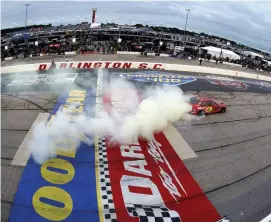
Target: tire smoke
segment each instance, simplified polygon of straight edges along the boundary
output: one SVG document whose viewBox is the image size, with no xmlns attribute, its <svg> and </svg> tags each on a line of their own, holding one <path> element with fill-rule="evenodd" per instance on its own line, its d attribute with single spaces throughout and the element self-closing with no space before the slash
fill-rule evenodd
<svg viewBox="0 0 271 222">
<path fill-rule="evenodd" d="M 125 143 L 133 143 L 139 136 L 147 139 L 152 137 L 155 132 L 161 131 L 166 127 L 169 122 L 175 122 L 181 120 L 185 120 L 189 121 L 194 118 L 188 113 L 191 109 L 191 105 L 188 102 L 188 97 L 184 95 L 182 91 L 179 87 L 171 86 L 163 86 L 149 87 L 140 94 L 133 84 L 123 79 L 114 79 L 104 86 L 105 90 L 102 100 L 104 111 L 97 113 L 95 117 L 90 117 L 83 113 L 71 119 L 68 112 L 62 112 L 62 106 L 58 111 L 54 117 L 53 121 L 48 124 L 44 122 L 39 124 L 34 130 L 33 137 L 29 144 L 29 148 L 33 158 L 37 163 L 41 164 L 49 158 L 56 156 L 59 149 L 68 151 L 73 147 L 78 147 L 82 141 L 90 145 L 94 143 L 93 139 L 95 135 L 100 135 L 109 138 L 112 142 Z M 85 107 L 85 113 L 89 113 L 95 109 L 95 107 Z M 79 104 L 72 104 L 76 106 Z"/>
</svg>

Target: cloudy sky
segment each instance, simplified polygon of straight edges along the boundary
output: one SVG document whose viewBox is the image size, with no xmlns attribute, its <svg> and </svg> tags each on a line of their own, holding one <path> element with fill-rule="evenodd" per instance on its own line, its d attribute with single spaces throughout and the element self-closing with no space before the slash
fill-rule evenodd
<svg viewBox="0 0 271 222">
<path fill-rule="evenodd" d="M 187 29 L 192 31 L 208 33 L 227 38 L 265 51 L 269 51 L 271 44 L 271 1 L 219 1 L 185 1 L 109 1 L 79 1 L 77 2 L 69 1 L 1 1 L 1 29 L 16 26 L 24 26 L 25 16 L 25 4 L 30 3 L 28 18 L 30 24 L 43 24 L 45 18 L 47 23 L 51 23 L 54 25 L 60 25 L 61 21 L 61 17 L 63 17 L 63 24 L 75 24 L 78 20 L 77 16 L 80 16 L 80 22 L 88 20 L 90 23 L 92 12 L 92 8 L 97 8 L 97 22 L 101 22 L 114 21 L 119 24 L 138 23 L 153 25 L 161 25 L 175 27 L 184 29 L 186 13 L 185 9 L 189 8 L 190 10 Z"/>
</svg>

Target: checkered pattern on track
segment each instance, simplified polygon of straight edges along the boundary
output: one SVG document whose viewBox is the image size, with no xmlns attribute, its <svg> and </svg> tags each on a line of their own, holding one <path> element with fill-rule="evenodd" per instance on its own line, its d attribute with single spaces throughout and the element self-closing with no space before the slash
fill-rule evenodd
<svg viewBox="0 0 271 222">
<path fill-rule="evenodd" d="M 107 158 L 106 146 L 106 142 L 104 137 L 100 137 L 98 140 L 98 151 L 99 163 L 98 161 L 99 167 L 99 176 L 101 192 L 102 202 L 103 206 L 103 210 L 105 221 L 110 221 L 112 222 L 117 221 L 116 218 L 115 205 L 114 207 L 112 192 L 110 180 L 109 173 Z"/>
<path fill-rule="evenodd" d="M 111 186 L 109 174 L 108 161 L 107 156 L 106 145 L 106 141 L 104 137 L 98 136 L 97 141 L 98 139 L 97 144 L 98 159 L 96 164 L 99 169 L 99 180 L 101 192 L 101 199 L 103 210 L 102 210 L 105 222 L 116 222 L 117 218 L 113 201 L 112 191 Z M 103 73 L 101 72 L 99 73 L 98 74 L 97 86 L 96 99 L 96 115 L 104 111 L 103 110 Z"/>
<path fill-rule="evenodd" d="M 136 204 L 126 204 L 126 207 L 129 214 L 130 215 L 134 217 L 139 217 L 140 221 L 141 222 L 181 222 L 181 220 L 178 213 L 176 211 L 172 211 L 162 206 L 140 205 Z"/>
</svg>

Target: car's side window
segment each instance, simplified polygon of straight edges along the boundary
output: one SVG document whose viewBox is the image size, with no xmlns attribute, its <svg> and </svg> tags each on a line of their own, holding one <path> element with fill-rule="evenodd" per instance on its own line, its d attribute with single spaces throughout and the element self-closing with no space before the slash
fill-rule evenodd
<svg viewBox="0 0 271 222">
<path fill-rule="evenodd" d="M 211 106 L 215 105 L 213 101 L 208 101 L 207 105 L 210 106 Z"/>
<path fill-rule="evenodd" d="M 190 98 L 190 103 L 193 104 L 197 104 L 201 101 L 195 97 L 191 97 L 193 98 Z"/>
<path fill-rule="evenodd" d="M 205 101 L 201 103 L 200 106 L 207 106 L 207 101 L 206 103 Z"/>
</svg>

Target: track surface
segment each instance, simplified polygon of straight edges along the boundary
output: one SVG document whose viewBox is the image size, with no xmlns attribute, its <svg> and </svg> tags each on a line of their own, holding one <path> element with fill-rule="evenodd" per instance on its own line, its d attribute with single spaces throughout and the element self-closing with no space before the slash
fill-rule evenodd
<svg viewBox="0 0 271 222">
<path fill-rule="evenodd" d="M 251 90 L 240 90 L 219 86 L 213 86 L 203 79 L 198 82 L 181 85 L 188 94 L 198 94 L 220 99 L 228 104 L 228 109 L 226 113 L 207 116 L 203 119 L 189 123 L 179 122 L 174 125 L 198 156 L 197 158 L 186 160 L 185 164 L 208 197 L 222 216 L 226 215 L 234 221 L 259 221 L 270 213 L 271 205 L 270 197 L 271 187 L 271 94 L 267 94 L 263 89 L 255 87 Z M 2 180 L 2 191 L 1 195 L 2 209 L 2 221 L 7 221 L 10 210 L 23 168 L 11 166 L 10 163 L 22 141 L 39 113 L 44 112 L 50 112 L 61 90 L 73 88 L 84 87 L 96 84 L 96 72 L 88 73 L 79 73 L 74 85 L 59 85 L 55 87 L 42 86 L 28 87 L 6 87 L 8 83 L 14 79 L 14 75 L 2 76 L 2 126 L 1 130 L 2 138 Z M 142 89 L 148 84 L 135 81 L 137 88 Z M 116 75 L 117 70 L 113 70 L 108 76 Z M 206 85 L 201 82 L 205 81 Z"/>
</svg>

